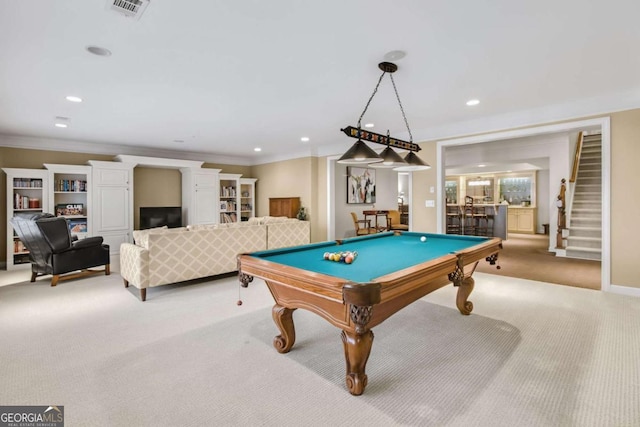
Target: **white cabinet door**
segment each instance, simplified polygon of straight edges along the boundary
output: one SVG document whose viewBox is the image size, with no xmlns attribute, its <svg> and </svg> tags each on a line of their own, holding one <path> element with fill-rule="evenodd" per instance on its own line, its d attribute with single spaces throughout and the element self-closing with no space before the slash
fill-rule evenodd
<svg viewBox="0 0 640 427">
<path fill-rule="evenodd" d="M 97 230 L 102 231 L 129 230 L 130 226 L 129 221 L 130 214 L 129 197 L 129 191 L 127 187 L 119 187 L 99 186 L 95 189 L 97 202 L 96 211 L 96 218 Z"/>
<path fill-rule="evenodd" d="M 133 165 L 124 163 L 97 161 L 89 161 L 92 167 L 93 206 L 94 216 L 94 235 L 102 236 L 104 240 L 110 247 L 110 254 L 115 255 L 119 254 L 120 244 L 124 242 L 130 242 L 133 226 L 133 195 L 132 191 L 133 181 Z"/>
<path fill-rule="evenodd" d="M 217 222 L 217 214 L 218 192 L 217 187 L 197 187 L 194 192 L 194 204 L 193 202 L 194 214 L 193 224 L 208 224 Z"/>
<path fill-rule="evenodd" d="M 95 166 L 93 171 L 94 175 L 93 177 L 96 185 L 103 186 L 103 185 L 110 186 L 123 186 L 128 187 L 130 179 L 130 169 L 115 169 L 95 168 Z"/>
<path fill-rule="evenodd" d="M 182 199 L 183 225 L 200 224 L 210 224 L 218 222 L 219 197 L 218 182 L 219 169 L 182 168 Z"/>
</svg>

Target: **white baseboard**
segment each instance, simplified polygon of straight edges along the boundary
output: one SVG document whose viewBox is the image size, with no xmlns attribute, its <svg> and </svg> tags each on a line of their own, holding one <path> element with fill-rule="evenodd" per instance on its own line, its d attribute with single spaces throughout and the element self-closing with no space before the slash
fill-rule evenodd
<svg viewBox="0 0 640 427">
<path fill-rule="evenodd" d="M 612 284 L 609 288 L 608 292 L 624 295 L 638 297 L 640 297 L 640 288 L 629 287 L 627 286 L 614 285 Z"/>
</svg>

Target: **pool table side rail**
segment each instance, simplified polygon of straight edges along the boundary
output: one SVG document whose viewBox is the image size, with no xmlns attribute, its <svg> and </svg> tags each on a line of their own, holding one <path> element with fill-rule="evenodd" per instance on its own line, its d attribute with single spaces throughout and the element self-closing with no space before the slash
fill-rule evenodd
<svg viewBox="0 0 640 427">
<path fill-rule="evenodd" d="M 336 327 L 343 328 L 349 328 L 350 321 L 348 307 L 343 300 L 343 287 L 346 280 L 338 278 L 267 261 L 245 254 L 238 257 L 241 274 L 246 274 L 263 279 L 266 283 L 274 299 L 278 305 L 292 309 L 301 308 L 317 314 L 327 320 Z"/>
</svg>

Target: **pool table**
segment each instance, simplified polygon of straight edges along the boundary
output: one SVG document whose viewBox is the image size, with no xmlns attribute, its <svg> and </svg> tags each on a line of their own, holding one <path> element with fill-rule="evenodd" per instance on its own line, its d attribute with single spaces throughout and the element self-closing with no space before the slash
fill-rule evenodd
<svg viewBox="0 0 640 427">
<path fill-rule="evenodd" d="M 404 307 L 427 294 L 452 282 L 458 288 L 456 305 L 461 314 L 469 315 L 474 305 L 467 299 L 474 286 L 472 275 L 478 261 L 485 259 L 495 265 L 502 240 L 496 238 L 405 232 L 388 232 L 342 240 L 243 254 L 238 257 L 239 280 L 244 288 L 256 277 L 262 278 L 266 283 L 275 301 L 271 315 L 281 334 L 274 338 L 274 346 L 281 354 L 290 351 L 296 339 L 292 313 L 299 308 L 306 309 L 317 314 L 342 330 L 341 336 L 346 360 L 346 382 L 349 392 L 354 395 L 362 394 L 367 384 L 366 365 L 371 349 L 374 335 L 371 329 Z M 347 252 L 358 252 L 352 264 L 324 259 L 324 253 Z"/>
</svg>

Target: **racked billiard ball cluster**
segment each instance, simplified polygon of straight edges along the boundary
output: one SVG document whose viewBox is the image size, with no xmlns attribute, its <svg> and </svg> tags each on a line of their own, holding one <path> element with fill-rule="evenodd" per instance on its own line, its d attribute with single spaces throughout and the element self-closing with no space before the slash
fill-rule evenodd
<svg viewBox="0 0 640 427">
<path fill-rule="evenodd" d="M 355 260 L 358 255 L 356 251 L 350 252 L 352 251 L 347 251 L 343 252 L 334 252 L 336 253 L 325 252 L 323 256 L 324 260 L 328 260 L 338 262 L 342 262 L 347 264 L 351 264 Z"/>
</svg>

